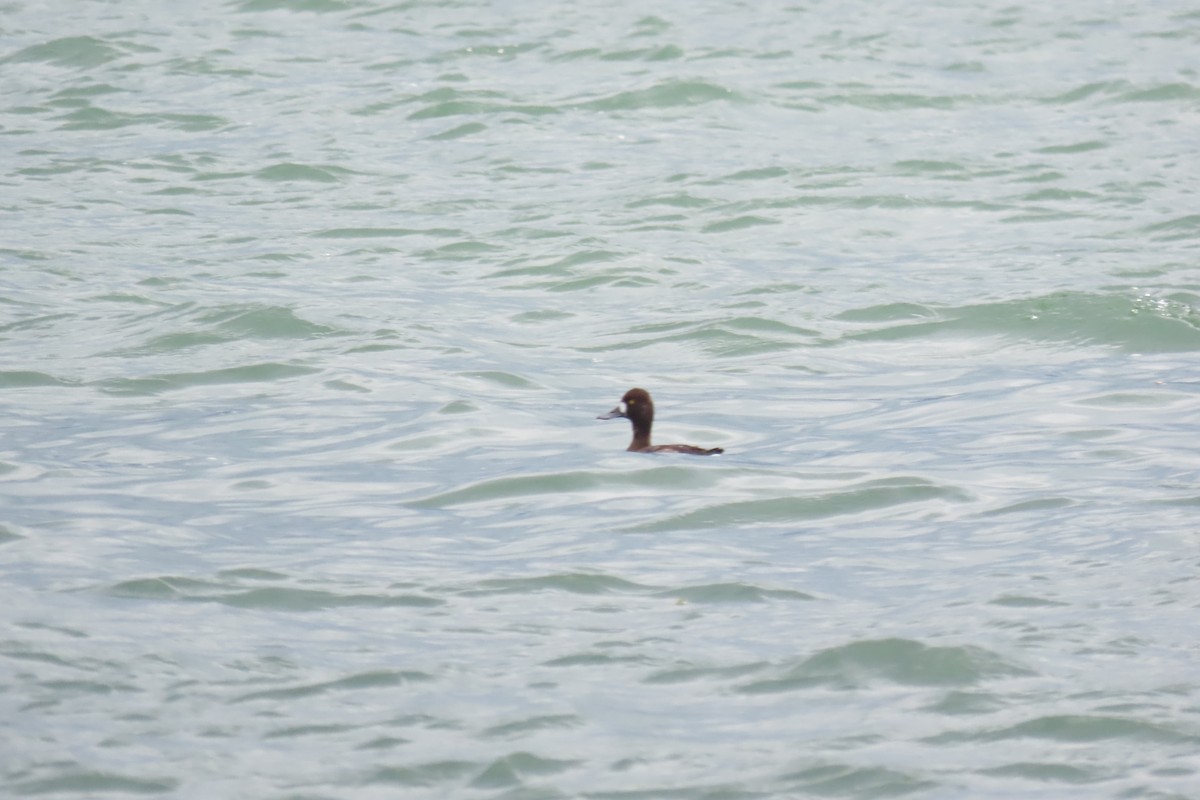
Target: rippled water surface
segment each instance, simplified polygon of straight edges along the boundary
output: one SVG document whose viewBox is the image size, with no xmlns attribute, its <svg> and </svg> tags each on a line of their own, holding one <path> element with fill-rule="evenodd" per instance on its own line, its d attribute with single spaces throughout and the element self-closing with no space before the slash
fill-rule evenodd
<svg viewBox="0 0 1200 800">
<path fill-rule="evenodd" d="M 0 678 L 0 786 L 11 797 L 484 798 L 1200 798 L 1200 453 L 1200 213 L 1200 14 L 1184 3 L 514 3 L 345 0 L 16 3 L 0 14 Z M 634 385 L 655 393 L 658 439 L 725 448 L 717 458 L 627 454 L 628 424 L 594 420 Z"/>
</svg>

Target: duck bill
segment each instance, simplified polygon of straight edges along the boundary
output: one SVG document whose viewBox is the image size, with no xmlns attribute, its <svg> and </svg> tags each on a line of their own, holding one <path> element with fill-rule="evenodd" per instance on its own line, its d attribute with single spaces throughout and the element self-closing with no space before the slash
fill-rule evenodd
<svg viewBox="0 0 1200 800">
<path fill-rule="evenodd" d="M 597 419 L 602 420 L 607 420 L 617 418 L 624 418 L 627 416 L 621 406 L 617 406 L 608 413 L 597 416 Z"/>
</svg>

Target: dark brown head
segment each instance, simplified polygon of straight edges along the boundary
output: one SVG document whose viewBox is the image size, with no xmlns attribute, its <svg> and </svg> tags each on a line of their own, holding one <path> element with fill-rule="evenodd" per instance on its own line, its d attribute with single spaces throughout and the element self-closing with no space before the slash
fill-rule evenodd
<svg viewBox="0 0 1200 800">
<path fill-rule="evenodd" d="M 626 392 L 622 398 L 620 404 L 606 414 L 600 415 L 598 419 L 626 418 L 630 420 L 633 428 L 633 439 L 628 449 L 632 451 L 644 450 L 650 446 L 650 436 L 654 413 L 654 407 L 650 395 L 645 389 L 635 388 Z"/>
</svg>

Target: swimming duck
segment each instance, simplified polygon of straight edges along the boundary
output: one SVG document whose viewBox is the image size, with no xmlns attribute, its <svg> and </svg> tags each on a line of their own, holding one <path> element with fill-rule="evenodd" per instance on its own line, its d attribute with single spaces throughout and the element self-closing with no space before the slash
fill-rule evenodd
<svg viewBox="0 0 1200 800">
<path fill-rule="evenodd" d="M 650 437 L 654 414 L 654 407 L 649 392 L 640 388 L 634 388 L 625 393 L 618 405 L 608 413 L 598 416 L 597 419 L 607 420 L 617 418 L 626 418 L 630 420 L 633 428 L 633 438 L 627 450 L 633 452 L 671 452 L 698 455 L 711 455 L 723 453 L 722 447 L 707 449 L 691 445 L 681 444 L 651 445 Z"/>
</svg>

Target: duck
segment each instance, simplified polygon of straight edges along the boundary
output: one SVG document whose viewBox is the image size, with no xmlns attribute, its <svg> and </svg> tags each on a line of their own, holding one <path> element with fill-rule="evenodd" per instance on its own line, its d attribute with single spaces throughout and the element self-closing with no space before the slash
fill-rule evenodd
<svg viewBox="0 0 1200 800">
<path fill-rule="evenodd" d="M 630 420 L 633 430 L 633 438 L 627 450 L 631 452 L 648 453 L 664 452 L 706 456 L 719 454 L 724 452 L 723 448 L 706 448 L 685 444 L 651 445 L 651 431 L 654 414 L 654 406 L 649 392 L 640 388 L 633 388 L 624 394 L 619 404 L 609 412 L 598 416 L 597 419 L 606 420 L 618 418 L 626 418 Z"/>
</svg>

